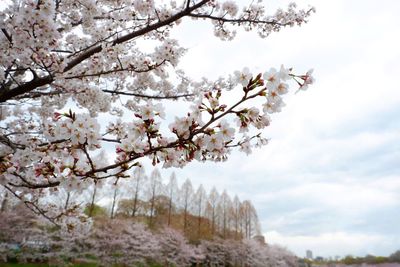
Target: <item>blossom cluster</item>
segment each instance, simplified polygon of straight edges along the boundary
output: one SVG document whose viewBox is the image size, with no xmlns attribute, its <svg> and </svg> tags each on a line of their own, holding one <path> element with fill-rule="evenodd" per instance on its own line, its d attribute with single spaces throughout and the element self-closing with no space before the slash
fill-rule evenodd
<svg viewBox="0 0 400 267">
<path fill-rule="evenodd" d="M 137 0 L 133 1 L 85 0 L 77 1 L 23 0 L 10 2 L 0 14 L 0 183 L 15 195 L 39 209 L 42 204 L 40 200 L 50 194 L 57 194 L 60 187 L 70 191 L 80 190 L 95 181 L 112 177 L 120 178 L 126 176 L 125 172 L 139 165 L 147 158 L 155 165 L 160 163 L 164 167 L 182 167 L 194 160 L 225 161 L 234 148 L 249 154 L 253 147 L 266 144 L 267 140 L 259 132 L 271 123 L 271 114 L 281 111 L 284 106 L 283 95 L 287 93 L 291 82 L 303 91 L 314 82 L 311 71 L 297 76 L 290 68 L 271 69 L 262 74 L 254 74 L 247 68 L 235 72 L 227 78 L 192 80 L 179 67 L 179 62 L 186 52 L 178 41 L 170 37 L 170 31 L 185 22 L 185 17 L 210 21 L 215 27 L 215 34 L 223 40 L 231 40 L 235 29 L 255 30 L 263 37 L 284 27 L 303 24 L 314 9 L 298 10 L 293 3 L 286 9 L 267 16 L 263 3 L 254 3 L 241 9 L 234 1 L 170 1 Z M 184 115 L 175 114 L 174 120 L 166 119 L 164 106 L 170 104 L 169 100 L 189 101 L 191 106 Z M 109 162 L 101 162 L 98 156 L 102 148 L 107 148 Z M 232 105 L 223 98 L 233 90 L 236 100 Z"/>
<path fill-rule="evenodd" d="M 245 6 L 242 8 L 242 12 L 239 12 L 239 5 L 235 2 L 230 0 L 222 2 L 215 2 L 213 12 L 209 13 L 201 13 L 192 15 L 195 18 L 209 18 L 213 20 L 214 30 L 214 34 L 219 38 L 223 40 L 231 40 L 235 37 L 237 32 L 234 28 L 236 26 L 242 26 L 247 31 L 256 30 L 260 37 L 264 38 L 273 32 L 278 32 L 284 26 L 289 26 L 300 25 L 305 22 L 312 12 L 315 12 L 314 7 L 307 10 L 297 10 L 297 6 L 294 2 L 289 4 L 287 10 L 279 9 L 276 11 L 274 15 L 267 15 L 265 7 L 260 0 L 256 3 L 252 2 L 249 6 Z M 219 15 L 214 15 L 215 12 Z"/>
</svg>

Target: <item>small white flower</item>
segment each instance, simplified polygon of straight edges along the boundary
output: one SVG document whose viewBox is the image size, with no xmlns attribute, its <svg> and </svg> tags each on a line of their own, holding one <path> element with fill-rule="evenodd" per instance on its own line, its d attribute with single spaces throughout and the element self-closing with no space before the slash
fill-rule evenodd
<svg viewBox="0 0 400 267">
<path fill-rule="evenodd" d="M 247 86 L 252 76 L 247 67 L 245 67 L 241 72 L 239 71 L 235 71 L 234 74 L 234 81 L 239 84 L 240 84 L 244 87 Z"/>
<path fill-rule="evenodd" d="M 279 72 L 279 76 L 281 80 L 285 81 L 291 79 L 290 72 L 290 70 L 285 68 L 284 67 L 282 64 Z"/>
<path fill-rule="evenodd" d="M 212 97 L 210 98 L 209 99 L 210 105 L 212 109 L 214 109 L 218 107 L 219 106 L 219 102 L 217 98 Z"/>
<path fill-rule="evenodd" d="M 218 132 L 222 135 L 222 139 L 225 141 L 229 141 L 234 137 L 235 129 L 231 127 L 230 126 L 227 122 L 226 120 L 221 120 L 220 125 L 220 132 Z"/>
<path fill-rule="evenodd" d="M 148 103 L 144 106 L 142 106 L 140 112 L 141 110 L 140 114 L 143 120 L 148 120 L 153 118 L 154 116 L 154 110 L 152 105 Z"/>
<path fill-rule="evenodd" d="M 267 80 L 267 86 L 268 88 L 268 83 L 274 85 L 278 84 L 280 78 L 279 74 L 275 68 L 271 68 L 271 69 L 263 74 L 263 77 L 266 82 Z"/>
<path fill-rule="evenodd" d="M 310 85 L 314 83 L 315 81 L 314 77 L 312 76 L 313 70 L 314 69 L 310 69 L 303 77 L 302 75 L 303 83 L 300 87 L 299 89 L 302 90 L 306 90 L 308 89 L 308 85 Z"/>
<path fill-rule="evenodd" d="M 245 154 L 248 155 L 252 153 L 250 141 L 247 137 L 240 145 L 240 151 L 247 153 Z"/>
<path fill-rule="evenodd" d="M 232 16 L 232 17 L 236 15 L 238 11 L 238 7 L 235 2 L 231 1 L 227 1 L 222 4 L 222 10 L 223 10 L 231 16 Z"/>
<path fill-rule="evenodd" d="M 277 87 L 276 86 L 276 90 L 280 96 L 281 95 L 286 94 L 288 92 L 288 88 L 289 88 L 288 84 L 284 83 L 279 83 Z"/>
<path fill-rule="evenodd" d="M 214 134 L 212 135 L 205 135 L 204 138 L 204 143 L 209 151 L 213 151 L 215 150 L 222 149 L 223 145 L 223 139 L 222 135 Z"/>
</svg>

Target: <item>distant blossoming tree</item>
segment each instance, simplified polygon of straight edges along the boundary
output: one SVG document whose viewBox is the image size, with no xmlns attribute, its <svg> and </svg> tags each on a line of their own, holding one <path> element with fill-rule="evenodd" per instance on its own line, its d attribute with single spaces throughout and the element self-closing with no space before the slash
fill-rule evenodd
<svg viewBox="0 0 400 267">
<path fill-rule="evenodd" d="M 93 255 L 97 255 L 106 265 L 119 264 L 123 263 L 132 265 L 140 262 L 144 263 L 148 259 L 160 260 L 160 246 L 157 238 L 141 224 L 137 224 L 121 220 L 115 220 L 113 221 L 105 222 L 95 229 L 91 235 L 87 240 L 87 243 L 84 251 L 90 251 Z"/>
<path fill-rule="evenodd" d="M 273 267 L 278 266 L 293 267 L 298 265 L 296 256 L 287 250 L 278 246 L 261 244 L 254 240 L 245 240 L 244 242 L 240 242 L 232 240 L 220 240 L 216 239 L 211 241 L 202 241 L 201 246 L 203 252 L 204 260 L 210 266 L 240 266 L 263 267 Z"/>
<path fill-rule="evenodd" d="M 257 32 L 263 38 L 284 27 L 303 24 L 314 9 L 300 10 L 292 3 L 286 10 L 281 9 L 269 16 L 260 1 L 241 8 L 233 1 L 200 0 L 166 1 L 142 0 L 22 0 L 4 2 L 0 15 L 0 183 L 13 195 L 24 201 L 28 207 L 57 224 L 66 216 L 45 200 L 48 195 L 58 194 L 60 187 L 79 193 L 95 181 L 113 177 L 116 183 L 127 175 L 128 170 L 140 165 L 143 158 L 150 158 L 154 165 L 160 164 L 164 167 L 182 167 L 193 160 L 224 161 L 235 146 L 248 154 L 255 145 L 266 144 L 266 139 L 248 129 L 263 129 L 270 124 L 270 114 L 280 111 L 283 106 L 282 95 L 287 93 L 290 80 L 304 90 L 314 81 L 310 71 L 303 75 L 295 75 L 289 67 L 272 68 L 263 74 L 253 75 L 247 67 L 227 77 L 214 80 L 204 79 L 195 81 L 186 76 L 178 64 L 185 51 L 177 41 L 168 37 L 171 31 L 188 18 L 209 21 L 214 25 L 214 35 L 223 40 L 233 40 L 237 28 Z M 178 98 L 193 104 L 190 108 L 165 127 L 164 105 Z M 107 156 L 115 161 L 109 163 L 94 160 L 102 149 L 113 150 L 116 154 Z M 221 96 L 228 90 L 237 90 L 235 102 L 228 106 Z"/>
<path fill-rule="evenodd" d="M 170 266 L 172 263 L 172 266 L 190 266 L 190 262 L 200 262 L 203 258 L 202 251 L 198 248 L 195 247 L 188 244 L 184 236 L 179 232 L 170 228 L 165 228 L 158 236 L 161 249 L 162 257 L 167 266 Z"/>
</svg>

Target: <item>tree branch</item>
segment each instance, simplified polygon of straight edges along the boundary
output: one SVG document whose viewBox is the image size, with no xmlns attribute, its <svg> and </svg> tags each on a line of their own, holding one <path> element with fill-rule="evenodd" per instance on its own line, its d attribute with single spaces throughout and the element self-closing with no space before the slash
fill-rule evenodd
<svg viewBox="0 0 400 267">
<path fill-rule="evenodd" d="M 142 94 L 126 92 L 110 90 L 101 90 L 104 92 L 114 94 L 122 95 L 133 96 L 141 98 L 156 99 L 176 99 L 180 98 L 193 96 L 195 94 L 187 94 L 168 96 L 161 96 L 153 95 L 155 96 Z"/>
<path fill-rule="evenodd" d="M 202 1 L 194 5 L 179 12 L 163 21 L 157 22 L 139 30 L 132 32 L 117 38 L 112 41 L 112 45 L 115 45 L 123 43 L 162 27 L 166 26 L 188 15 L 193 11 L 199 8 L 211 0 L 202 0 Z M 5 102 L 19 95 L 27 93 L 32 90 L 38 87 L 48 84 L 52 83 L 54 80 L 52 76 L 48 75 L 40 78 L 35 78 L 29 82 L 20 85 L 15 88 L 6 90 L 0 93 L 0 103 Z M 80 54 L 69 62 L 63 71 L 65 72 L 70 70 L 95 54 L 101 52 L 103 48 L 100 44 Z"/>
<path fill-rule="evenodd" d="M 213 16 L 209 14 L 192 14 L 194 13 L 187 15 L 190 17 L 201 18 L 205 18 L 213 20 L 215 20 L 226 23 L 246 23 L 265 24 L 282 26 L 286 26 L 290 25 L 289 23 L 283 24 L 276 21 L 266 21 L 254 19 L 248 19 L 244 18 L 232 19 L 225 18 L 223 17 Z"/>
<path fill-rule="evenodd" d="M 7 29 L 2 28 L 1 30 L 6 37 L 9 42 L 12 43 L 12 36 L 10 36 L 6 30 Z"/>
<path fill-rule="evenodd" d="M 9 187 L 6 185 L 3 186 L 9 191 L 16 197 L 20 200 L 33 212 L 38 215 L 41 215 L 55 225 L 55 226 L 60 227 L 60 225 L 55 222 L 54 218 L 49 217 L 46 213 L 45 211 L 44 211 L 34 203 L 33 202 L 22 199 L 20 196 Z"/>
<path fill-rule="evenodd" d="M 163 65 L 166 61 L 167 60 L 164 60 L 160 63 L 148 66 L 148 68 L 146 69 L 136 69 L 135 67 L 125 68 L 121 67 L 117 69 L 108 70 L 99 72 L 97 73 L 93 73 L 85 74 L 85 73 L 72 76 L 68 76 L 64 78 L 67 79 L 78 79 L 86 77 L 93 77 L 110 74 L 119 72 L 128 71 L 134 72 L 137 73 L 143 73 L 148 72 L 157 68 Z"/>
</svg>

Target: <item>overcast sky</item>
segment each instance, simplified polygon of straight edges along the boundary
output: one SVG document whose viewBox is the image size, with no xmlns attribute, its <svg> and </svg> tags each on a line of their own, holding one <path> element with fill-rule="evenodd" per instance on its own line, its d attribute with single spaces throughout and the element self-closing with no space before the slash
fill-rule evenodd
<svg viewBox="0 0 400 267">
<path fill-rule="evenodd" d="M 270 139 L 270 144 L 248 156 L 241 153 L 233 153 L 227 163 L 194 163 L 181 170 L 174 170 L 181 182 L 189 176 L 195 185 L 202 183 L 207 189 L 215 185 L 220 191 L 226 188 L 231 195 L 238 194 L 241 199 L 250 199 L 256 206 L 267 242 L 282 244 L 300 256 L 305 256 L 305 250 L 311 249 L 315 255 L 329 256 L 342 255 L 387 255 L 400 248 L 400 66 L 400 1 L 346 0 L 303 0 L 297 2 L 300 7 L 315 6 L 317 11 L 305 26 L 286 29 L 263 40 L 252 34 L 241 34 L 232 42 L 222 42 L 212 36 L 212 29 L 188 22 L 183 24 L 175 34 L 189 50 L 181 65 L 192 77 L 223 75 L 247 66 L 256 73 L 282 65 L 294 67 L 300 74 L 313 67 L 317 82 L 309 91 L 287 97 L 287 105 L 282 112 L 272 117 L 272 124 L 264 133 Z M 265 1 L 268 7 L 285 6 L 289 1 Z M 173 170 L 165 170 L 165 177 Z"/>
</svg>

